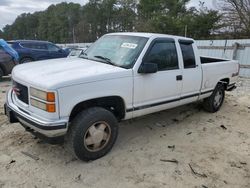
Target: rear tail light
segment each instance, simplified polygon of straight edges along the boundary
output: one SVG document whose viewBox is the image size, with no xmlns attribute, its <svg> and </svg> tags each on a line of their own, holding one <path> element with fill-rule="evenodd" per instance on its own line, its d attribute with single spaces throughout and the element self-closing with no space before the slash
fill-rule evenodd
<svg viewBox="0 0 250 188">
<path fill-rule="evenodd" d="M 233 77 L 239 76 L 240 68 L 240 64 L 238 64 L 238 67 L 237 72 L 232 74 L 232 78 Z"/>
</svg>

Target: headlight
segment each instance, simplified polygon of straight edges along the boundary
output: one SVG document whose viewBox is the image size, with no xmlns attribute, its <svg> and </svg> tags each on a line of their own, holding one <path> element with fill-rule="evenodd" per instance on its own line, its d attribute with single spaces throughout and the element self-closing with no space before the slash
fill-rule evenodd
<svg viewBox="0 0 250 188">
<path fill-rule="evenodd" d="M 47 92 L 33 88 L 31 86 L 30 91 L 30 95 L 39 99 L 49 102 L 55 102 L 55 93 L 53 92 Z"/>
<path fill-rule="evenodd" d="M 51 113 L 57 112 L 56 111 L 56 109 L 55 104 L 50 104 L 39 101 L 35 99 L 31 98 L 30 100 L 30 104 L 35 107 Z"/>
<path fill-rule="evenodd" d="M 31 87 L 30 90 L 30 104 L 35 107 L 51 113 L 52 113 L 56 112 L 55 97 L 55 93 L 53 92 L 47 92 L 37 89 Z"/>
</svg>

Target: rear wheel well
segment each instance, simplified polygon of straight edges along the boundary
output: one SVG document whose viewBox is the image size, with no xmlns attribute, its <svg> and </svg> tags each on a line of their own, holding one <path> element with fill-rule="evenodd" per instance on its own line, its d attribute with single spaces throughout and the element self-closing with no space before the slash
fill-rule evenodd
<svg viewBox="0 0 250 188">
<path fill-rule="evenodd" d="M 228 78 L 223 78 L 225 79 L 221 79 L 219 83 L 222 83 L 224 85 L 225 89 L 226 89 L 230 82 L 230 79 Z"/>
<path fill-rule="evenodd" d="M 105 97 L 93 99 L 81 102 L 76 105 L 71 112 L 70 116 L 69 121 L 70 122 L 75 118 L 78 113 L 82 111 L 91 107 L 101 107 L 111 111 L 118 120 L 118 121 L 124 118 L 125 116 L 125 106 L 124 102 L 122 98 L 118 96 L 112 96 L 110 97 Z"/>
</svg>

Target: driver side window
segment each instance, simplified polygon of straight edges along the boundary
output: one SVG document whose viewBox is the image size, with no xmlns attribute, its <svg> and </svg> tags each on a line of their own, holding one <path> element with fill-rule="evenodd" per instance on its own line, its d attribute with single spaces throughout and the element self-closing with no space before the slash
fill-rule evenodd
<svg viewBox="0 0 250 188">
<path fill-rule="evenodd" d="M 179 68 L 178 63 L 178 57 L 176 47 L 174 41 L 160 40 L 155 42 L 154 43 L 149 52 L 146 56 L 144 62 L 157 64 L 158 66 L 158 70 L 160 71 L 177 69 Z"/>
</svg>

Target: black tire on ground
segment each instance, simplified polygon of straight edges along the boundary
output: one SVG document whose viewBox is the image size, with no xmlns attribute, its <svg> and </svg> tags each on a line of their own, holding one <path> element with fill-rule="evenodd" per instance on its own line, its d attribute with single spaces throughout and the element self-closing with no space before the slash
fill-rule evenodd
<svg viewBox="0 0 250 188">
<path fill-rule="evenodd" d="M 221 107 L 224 101 L 225 95 L 225 86 L 223 84 L 219 83 L 218 83 L 216 87 L 211 96 L 205 99 L 204 98 L 203 105 L 204 109 L 209 112 L 214 113 L 218 111 Z"/>
<path fill-rule="evenodd" d="M 80 112 L 72 121 L 68 133 L 66 137 L 66 144 L 69 150 L 79 159 L 84 161 L 88 161 L 97 159 L 102 157 L 108 153 L 112 148 L 117 138 L 118 132 L 118 125 L 116 117 L 109 111 L 103 108 L 97 107 L 93 107 Z"/>
<path fill-rule="evenodd" d="M 0 79 L 4 76 L 4 72 L 3 71 L 0 66 Z"/>
<path fill-rule="evenodd" d="M 31 58 L 24 58 L 20 60 L 21 65 L 23 63 L 28 63 L 33 61 L 33 59 Z"/>
</svg>

